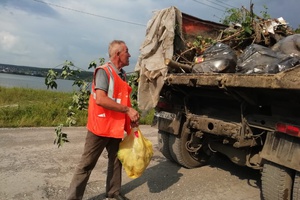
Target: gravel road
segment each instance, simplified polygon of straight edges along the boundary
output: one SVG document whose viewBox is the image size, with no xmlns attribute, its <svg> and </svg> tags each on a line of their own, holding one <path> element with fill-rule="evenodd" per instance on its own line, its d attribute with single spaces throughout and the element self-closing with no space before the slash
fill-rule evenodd
<svg viewBox="0 0 300 200">
<path fill-rule="evenodd" d="M 64 199 L 75 168 L 82 153 L 86 131 L 84 127 L 62 129 L 68 134 L 70 142 L 59 148 L 53 145 L 54 135 L 54 128 L 4 128 L 0 129 L 0 200 L 57 200 Z M 159 200 L 164 199 L 169 200 L 257 200 L 261 199 L 260 186 L 260 172 L 244 167 L 238 166 L 232 163 L 226 158 L 219 155 L 215 155 L 207 166 L 194 169 L 186 169 L 166 160 L 157 149 L 157 129 L 147 126 L 140 126 L 141 131 L 148 139 L 152 141 L 154 149 L 154 155 L 148 167 L 142 176 L 136 179 L 129 179 L 123 169 L 123 177 L 122 192 L 129 198 L 133 200 Z M 104 199 L 105 195 L 104 191 L 105 184 L 107 160 L 104 153 L 99 160 L 97 165 L 92 174 L 87 187 L 84 198 L 86 200 L 99 200 Z"/>
</svg>

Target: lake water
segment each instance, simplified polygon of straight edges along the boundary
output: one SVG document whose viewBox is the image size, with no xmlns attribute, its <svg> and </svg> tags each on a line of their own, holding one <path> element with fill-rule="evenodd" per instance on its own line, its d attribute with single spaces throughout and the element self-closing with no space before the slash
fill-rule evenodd
<svg viewBox="0 0 300 200">
<path fill-rule="evenodd" d="M 9 74 L 5 73 L 0 73 L 0 86 L 12 88 L 13 87 L 29 88 L 34 89 L 42 89 L 47 90 L 47 86 L 45 84 L 45 78 L 43 77 L 30 76 L 22 75 Z M 78 87 L 76 86 L 72 86 L 72 85 L 74 81 L 70 80 L 66 80 L 58 79 L 56 81 L 57 85 L 57 89 L 48 89 L 48 90 L 64 92 L 71 92 L 78 89 Z"/>
</svg>

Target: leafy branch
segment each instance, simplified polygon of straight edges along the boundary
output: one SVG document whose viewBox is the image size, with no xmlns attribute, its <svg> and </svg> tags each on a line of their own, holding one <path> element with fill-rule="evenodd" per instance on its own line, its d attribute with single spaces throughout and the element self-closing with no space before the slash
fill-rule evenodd
<svg viewBox="0 0 300 200">
<path fill-rule="evenodd" d="M 48 89 L 57 89 L 56 79 L 61 78 L 70 80 L 74 80 L 72 86 L 77 86 L 79 89 L 73 92 L 72 101 L 71 105 L 68 108 L 66 115 L 66 120 L 65 124 L 68 126 L 76 125 L 77 121 L 76 116 L 76 110 L 87 110 L 88 106 L 88 102 L 90 94 L 90 87 L 91 81 L 87 80 L 83 80 L 79 75 L 83 71 L 77 67 L 70 61 L 66 61 L 62 67 L 62 71 L 60 74 L 56 71 L 54 69 L 50 69 L 45 79 L 45 83 Z M 53 143 L 60 147 L 66 142 L 68 142 L 67 135 L 66 133 L 62 132 L 63 124 L 60 124 L 55 130 L 56 137 Z M 88 69 L 95 68 L 98 66 L 96 62 L 92 61 L 89 65 Z M 98 64 L 101 65 L 106 61 L 102 58 L 101 57 Z"/>
<path fill-rule="evenodd" d="M 59 147 L 63 145 L 64 143 L 69 142 L 68 137 L 67 139 L 67 134 L 63 132 L 62 133 L 62 129 L 63 125 L 62 124 L 58 126 L 55 130 L 56 137 L 54 141 L 54 144 L 58 146 Z"/>
<path fill-rule="evenodd" d="M 130 98 L 131 98 L 131 103 L 133 108 L 137 110 L 138 110 L 137 93 L 138 95 L 138 84 L 139 78 L 138 73 L 135 72 L 133 73 L 129 76 L 128 83 L 131 86 L 132 90 Z"/>
</svg>

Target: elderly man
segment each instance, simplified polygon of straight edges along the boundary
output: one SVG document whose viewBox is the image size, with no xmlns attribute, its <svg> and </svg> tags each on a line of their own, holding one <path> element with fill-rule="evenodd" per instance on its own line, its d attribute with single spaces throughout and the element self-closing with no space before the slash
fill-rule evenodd
<svg viewBox="0 0 300 200">
<path fill-rule="evenodd" d="M 117 153 L 119 148 L 119 144 L 124 136 L 124 131 L 129 133 L 131 127 L 137 125 L 139 118 L 139 113 L 131 107 L 130 98 L 131 87 L 126 82 L 126 76 L 125 72 L 122 68 L 129 65 L 129 59 L 130 55 L 127 47 L 124 41 L 115 40 L 110 43 L 108 50 L 110 61 L 103 65 L 95 69 L 92 85 L 92 89 L 89 101 L 87 129 L 88 129 L 83 153 L 81 159 L 71 182 L 67 199 L 82 199 L 89 177 L 105 147 L 108 153 L 108 166 L 106 182 L 106 197 L 109 199 L 126 200 L 127 198 L 121 194 L 121 176 L 122 166 L 117 157 Z"/>
</svg>

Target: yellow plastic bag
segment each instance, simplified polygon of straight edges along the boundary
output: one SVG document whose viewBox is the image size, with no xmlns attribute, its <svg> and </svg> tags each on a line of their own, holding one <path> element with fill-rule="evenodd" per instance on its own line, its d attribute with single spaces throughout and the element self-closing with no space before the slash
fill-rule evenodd
<svg viewBox="0 0 300 200">
<path fill-rule="evenodd" d="M 133 128 L 130 134 L 127 134 L 124 139 L 120 144 L 118 153 L 118 157 L 122 164 L 125 170 L 127 175 L 131 178 L 136 178 L 140 177 L 146 168 L 148 166 L 153 155 L 153 149 L 151 141 L 144 137 L 141 132 L 139 128 Z"/>
</svg>

